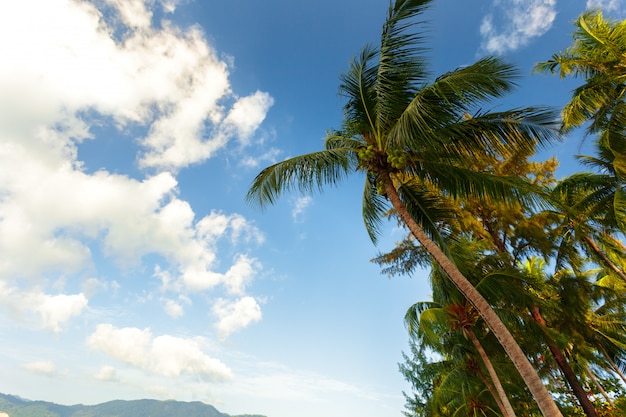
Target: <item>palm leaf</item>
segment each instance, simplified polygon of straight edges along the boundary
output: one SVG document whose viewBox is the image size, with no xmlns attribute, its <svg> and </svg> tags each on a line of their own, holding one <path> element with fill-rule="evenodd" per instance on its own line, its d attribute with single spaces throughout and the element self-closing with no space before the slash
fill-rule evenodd
<svg viewBox="0 0 626 417">
<path fill-rule="evenodd" d="M 423 55 L 425 51 L 421 34 L 410 30 L 412 26 L 423 23 L 414 19 L 423 13 L 430 4 L 432 0 L 402 0 L 390 5 L 388 16 L 382 30 L 380 50 L 376 83 L 377 104 L 376 109 L 376 127 L 379 131 L 388 131 L 398 117 L 404 110 L 412 98 L 418 85 L 424 82 L 427 76 L 425 59 Z"/>
<path fill-rule="evenodd" d="M 274 204 L 283 192 L 298 190 L 303 193 L 310 193 L 314 191 L 321 191 L 325 185 L 335 185 L 348 176 L 354 169 L 354 158 L 352 149 L 340 148 L 332 148 L 291 158 L 287 160 L 274 164 L 264 169 L 255 177 L 246 197 L 247 202 L 255 203 L 262 207 Z"/>
<path fill-rule="evenodd" d="M 364 185 L 364 189 L 362 203 L 362 215 L 369 237 L 375 245 L 381 232 L 382 221 L 384 213 L 388 211 L 388 202 L 385 197 L 378 194 L 376 184 L 376 180 L 372 175 L 368 175 Z"/>
<path fill-rule="evenodd" d="M 358 57 L 353 60 L 348 71 L 341 75 L 339 89 L 340 95 L 344 96 L 347 100 L 344 107 L 345 115 L 345 119 L 352 124 L 351 128 L 361 135 L 367 133 L 374 134 L 375 118 L 376 96 L 375 88 L 377 68 L 375 60 L 379 52 L 370 46 L 365 46 Z"/>
<path fill-rule="evenodd" d="M 445 248 L 446 244 L 441 233 L 441 225 L 452 219 L 455 214 L 454 210 L 444 203 L 441 197 L 427 190 L 415 179 L 411 179 L 398 187 L 398 193 L 400 197 L 411 216 L 440 247 Z"/>
</svg>

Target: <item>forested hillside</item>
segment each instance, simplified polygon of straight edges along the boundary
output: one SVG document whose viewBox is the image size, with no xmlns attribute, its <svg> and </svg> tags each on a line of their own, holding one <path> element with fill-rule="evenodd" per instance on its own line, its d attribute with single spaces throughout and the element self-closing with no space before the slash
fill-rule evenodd
<svg viewBox="0 0 626 417">
<path fill-rule="evenodd" d="M 48 402 L 26 400 L 12 395 L 0 394 L 0 413 L 5 413 L 12 417 L 184 417 L 243 417 L 245 416 L 232 416 L 218 411 L 215 407 L 198 401 L 192 402 L 145 400 L 124 401 L 117 400 L 91 406 L 81 405 L 64 406 Z M 258 415 L 246 415 L 245 417 L 265 417 Z"/>
</svg>

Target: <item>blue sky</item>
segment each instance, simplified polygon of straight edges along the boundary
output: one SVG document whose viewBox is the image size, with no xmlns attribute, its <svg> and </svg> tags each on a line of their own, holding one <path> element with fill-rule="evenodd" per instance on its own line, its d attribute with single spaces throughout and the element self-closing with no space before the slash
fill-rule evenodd
<svg viewBox="0 0 626 417">
<path fill-rule="evenodd" d="M 243 202 L 248 186 L 260 169 L 284 158 L 320 149 L 325 131 L 340 124 L 342 100 L 337 95 L 338 77 L 364 44 L 377 42 L 389 2 L 380 0 L 296 2 L 285 0 L 23 0 L 4 5 L 0 22 L 0 228 L 0 392 L 69 404 L 143 398 L 205 401 L 230 414 L 259 413 L 269 417 L 358 416 L 400 416 L 407 386 L 396 369 L 408 339 L 401 319 L 409 305 L 429 298 L 426 274 L 388 279 L 369 260 L 404 236 L 392 224 L 377 248 L 368 240 L 360 216 L 361 177 L 316 196 L 287 195 L 275 206 L 261 212 Z M 493 105 L 503 108 L 544 104 L 562 107 L 577 81 L 531 74 L 532 65 L 571 44 L 572 21 L 587 7 L 602 6 L 611 17 L 624 18 L 624 1 L 517 0 L 435 1 L 426 15 L 433 76 L 469 63 L 486 54 L 501 54 L 520 67 L 520 90 Z M 561 159 L 560 176 L 577 170 L 571 155 L 581 152 L 581 134 L 576 132 L 563 142 L 541 154 Z"/>
</svg>

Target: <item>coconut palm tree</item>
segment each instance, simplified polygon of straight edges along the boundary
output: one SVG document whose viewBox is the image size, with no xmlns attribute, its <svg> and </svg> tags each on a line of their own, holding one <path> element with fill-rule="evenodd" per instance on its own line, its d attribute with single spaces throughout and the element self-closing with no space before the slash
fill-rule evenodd
<svg viewBox="0 0 626 417">
<path fill-rule="evenodd" d="M 585 83 L 574 91 L 572 99 L 563 109 L 562 129 L 566 131 L 582 125 L 588 121 L 592 121 L 587 132 L 594 133 L 602 131 L 617 120 L 624 121 L 626 109 L 624 98 L 626 90 L 626 21 L 613 21 L 605 18 L 599 8 L 583 12 L 575 22 L 575 29 L 573 33 L 573 44 L 564 51 L 553 55 L 551 60 L 536 64 L 535 71 L 557 73 L 562 78 L 570 76 L 585 78 Z"/>
<path fill-rule="evenodd" d="M 412 409 L 416 398 L 421 398 L 423 403 L 438 411 L 444 407 L 448 410 L 453 404 L 440 399 L 447 398 L 445 393 L 474 391 L 475 395 L 467 404 L 458 401 L 454 403 L 458 410 L 462 407 L 469 409 L 478 405 L 501 416 L 515 416 L 518 410 L 520 416 L 537 415 L 536 411 L 528 407 L 528 393 L 520 388 L 524 385 L 515 374 L 497 341 L 489 331 L 475 310 L 459 292 L 437 265 L 433 265 L 429 276 L 432 289 L 432 302 L 419 302 L 410 307 L 405 316 L 405 322 L 411 336 L 411 349 L 413 357 L 405 357 L 403 372 L 408 381 L 414 385 L 414 398 L 408 397 L 407 408 Z M 511 277 L 501 275 L 501 260 L 490 252 L 490 243 L 485 240 L 472 240 L 462 239 L 451 244 L 449 249 L 461 271 L 474 283 L 479 291 L 488 293 L 491 304 L 496 304 L 507 313 L 509 301 L 516 296 L 515 304 L 520 304 L 519 296 L 525 289 L 518 285 L 511 285 Z M 434 376 L 437 383 L 430 388 L 413 380 L 424 378 L 423 372 L 432 372 L 436 370 L 441 373 Z M 416 354 L 414 345 L 427 349 L 432 354 L 427 358 Z M 425 415 L 421 408 L 416 408 L 416 416 Z M 452 371 L 454 376 L 448 377 Z"/>
<path fill-rule="evenodd" d="M 571 101 L 564 107 L 561 130 L 565 132 L 589 122 L 587 133 L 602 133 L 605 148 L 613 154 L 612 164 L 616 177 L 622 181 L 621 186 L 616 189 L 615 196 L 616 214 L 623 230 L 626 226 L 626 193 L 624 189 L 626 178 L 626 31 L 626 21 L 613 21 L 605 18 L 599 8 L 583 12 L 575 23 L 576 27 L 573 34 L 573 44 L 563 52 L 554 54 L 550 60 L 535 65 L 535 71 L 557 73 L 562 78 L 570 76 L 585 78 L 584 84 L 574 90 Z"/>
<path fill-rule="evenodd" d="M 541 380 L 511 334 L 486 301 L 431 238 L 438 235 L 437 225 L 430 221 L 428 209 L 434 207 L 425 192 L 427 183 L 450 195 L 484 194 L 499 198 L 520 198 L 515 178 L 501 178 L 464 168 L 474 155 L 500 151 L 510 145 L 532 148 L 538 143 L 545 144 L 555 139 L 555 114 L 546 108 L 527 108 L 498 112 L 479 111 L 481 105 L 510 91 L 514 86 L 516 72 L 513 67 L 494 57 L 484 58 L 471 65 L 451 71 L 429 83 L 421 34 L 409 31 L 431 1 L 427 0 L 398 0 L 391 3 L 383 29 L 379 49 L 367 45 L 341 78 L 340 91 L 347 100 L 343 129 L 329 132 L 324 150 L 292 158 L 270 166 L 261 171 L 253 181 L 247 199 L 262 206 L 273 203 L 283 192 L 295 189 L 306 192 L 337 184 L 349 174 L 362 171 L 366 177 L 363 201 L 363 217 L 368 231 L 374 242 L 379 233 L 382 216 L 392 206 L 398 217 L 476 309 L 496 336 L 515 365 L 545 416 L 562 416 Z"/>
<path fill-rule="evenodd" d="M 405 321 L 411 335 L 437 353 L 444 353 L 446 349 L 444 341 L 446 334 L 454 333 L 463 335 L 465 340 L 471 342 L 476 352 L 470 352 L 466 346 L 463 360 L 468 364 L 470 359 L 475 358 L 475 353 L 490 377 L 484 375 L 482 369 L 477 363 L 477 359 L 471 360 L 473 373 L 479 377 L 493 397 L 503 417 L 515 417 L 515 413 L 506 394 L 492 362 L 479 339 L 474 329 L 478 320 L 478 313 L 464 300 L 456 303 L 442 305 L 432 302 L 423 302 L 417 303 L 410 307 L 405 316 Z"/>
<path fill-rule="evenodd" d="M 596 144 L 597 156 L 578 156 L 579 160 L 586 166 L 593 168 L 595 172 L 580 172 L 572 175 L 559 182 L 550 193 L 552 202 L 557 209 L 552 213 L 560 215 L 562 225 L 554 230 L 558 233 L 557 239 L 560 244 L 556 265 L 561 268 L 567 260 L 571 267 L 579 269 L 581 265 L 580 253 L 575 248 L 580 247 L 589 258 L 626 283 L 626 274 L 622 266 L 626 261 L 626 248 L 615 238 L 615 234 L 626 231 L 626 200 L 622 201 L 621 194 L 625 182 L 619 178 L 614 166 L 615 156 L 607 146 L 607 132 L 603 132 Z"/>
</svg>

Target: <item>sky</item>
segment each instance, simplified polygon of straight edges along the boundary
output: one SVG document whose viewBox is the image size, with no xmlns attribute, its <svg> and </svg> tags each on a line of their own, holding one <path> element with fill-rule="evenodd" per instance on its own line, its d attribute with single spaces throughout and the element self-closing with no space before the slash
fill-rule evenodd
<svg viewBox="0 0 626 417">
<path fill-rule="evenodd" d="M 291 156 L 322 149 L 325 131 L 340 126 L 343 102 L 338 95 L 338 78 L 364 45 L 377 43 L 389 3 L 385 0 L 320 0 L 313 2 L 282 0 L 5 0 L 0 19 L 0 263 L 0 392 L 69 405 L 146 398 L 204 401 L 229 414 L 263 414 L 269 417 L 401 416 L 407 385 L 397 369 L 409 342 L 402 318 L 411 303 L 430 299 L 426 270 L 411 277 L 387 277 L 369 260 L 404 237 L 404 232 L 390 223 L 377 247 L 370 243 L 359 213 L 362 178 L 356 177 L 319 195 L 286 194 L 275 206 L 262 211 L 244 202 L 251 180 L 263 167 Z M 626 1 L 542 0 L 435 0 L 425 16 L 433 77 L 491 54 L 501 55 L 520 69 L 519 89 L 492 106 L 497 109 L 534 105 L 563 106 L 579 81 L 532 73 L 532 66 L 571 44 L 572 21 L 587 7 L 602 7 L 610 18 L 625 18 Z M 541 157 L 559 157 L 561 177 L 578 169 L 571 156 L 586 149 L 580 132 L 575 132 L 560 143 L 542 151 Z"/>
</svg>

